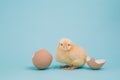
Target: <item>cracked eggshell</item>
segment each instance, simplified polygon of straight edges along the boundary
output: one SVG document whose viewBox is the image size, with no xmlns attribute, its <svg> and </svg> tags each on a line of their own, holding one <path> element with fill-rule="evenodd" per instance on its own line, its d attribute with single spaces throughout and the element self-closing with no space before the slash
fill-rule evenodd
<svg viewBox="0 0 120 80">
<path fill-rule="evenodd" d="M 102 67 L 105 63 L 106 62 L 105 59 L 100 59 L 96 60 L 93 58 L 89 58 L 87 61 L 88 66 L 93 69 L 98 69 Z"/>
<path fill-rule="evenodd" d="M 32 57 L 32 61 L 35 67 L 39 69 L 45 69 L 46 68 L 51 64 L 52 60 L 52 55 L 45 49 L 40 49 L 39 51 L 35 52 L 33 56 Z"/>
</svg>

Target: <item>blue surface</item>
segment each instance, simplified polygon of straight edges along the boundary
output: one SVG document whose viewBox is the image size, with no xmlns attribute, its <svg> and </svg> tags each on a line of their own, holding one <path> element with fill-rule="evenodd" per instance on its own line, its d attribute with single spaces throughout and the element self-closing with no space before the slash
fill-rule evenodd
<svg viewBox="0 0 120 80">
<path fill-rule="evenodd" d="M 120 68 L 120 12 L 120 0 L 64 0 L 11 0 L 0 0 L 0 64 L 1 62 L 0 69 L 0 80 L 119 80 Z M 41 48 L 45 48 L 50 51 L 54 58 L 55 54 L 57 45 L 57 43 L 61 37 L 62 38 L 65 37 L 69 38 L 75 43 L 85 48 L 89 55 L 89 56 L 97 58 L 97 59 L 102 58 L 106 59 L 107 63 L 105 64 L 101 70 L 93 70 L 89 69 L 87 65 L 86 65 L 82 68 L 76 70 L 68 71 L 63 70 L 58 68 L 59 64 L 54 59 L 50 67 L 46 70 L 36 70 L 33 65 L 31 59 L 33 53 Z"/>
</svg>

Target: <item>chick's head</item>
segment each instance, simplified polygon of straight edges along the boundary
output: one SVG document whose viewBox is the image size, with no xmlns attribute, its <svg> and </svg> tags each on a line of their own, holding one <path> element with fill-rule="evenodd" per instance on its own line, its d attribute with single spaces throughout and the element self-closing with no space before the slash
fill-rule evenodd
<svg viewBox="0 0 120 80">
<path fill-rule="evenodd" d="M 62 39 L 59 41 L 59 43 L 58 47 L 65 51 L 67 51 L 71 49 L 72 47 L 72 41 L 68 39 L 64 39 L 66 38 Z"/>
</svg>

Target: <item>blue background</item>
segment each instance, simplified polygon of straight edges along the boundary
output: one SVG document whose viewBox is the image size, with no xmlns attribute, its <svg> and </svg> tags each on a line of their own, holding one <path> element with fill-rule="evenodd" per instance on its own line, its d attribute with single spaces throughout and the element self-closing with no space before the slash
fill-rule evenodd
<svg viewBox="0 0 120 80">
<path fill-rule="evenodd" d="M 120 72 L 120 46 L 120 0 L 0 0 L 0 80 L 6 80 L 10 79 L 11 80 L 114 80 L 119 80 L 120 78 L 119 76 Z M 54 60 L 56 59 L 53 59 L 53 61 L 51 65 L 48 69 L 44 70 L 37 70 L 33 65 L 31 60 L 32 58 L 33 53 L 41 48 L 45 48 L 50 51 L 53 57 L 54 58 L 58 41 L 59 41 L 59 39 L 63 38 L 66 37 L 70 39 L 75 43 L 85 48 L 89 55 L 89 56 L 94 57 L 97 59 L 102 58 L 106 59 L 107 63 L 104 65 L 102 69 L 98 70 L 92 70 L 86 65 L 82 68 L 76 70 L 68 71 L 63 70 L 58 68 L 59 64 L 59 63 Z"/>
</svg>

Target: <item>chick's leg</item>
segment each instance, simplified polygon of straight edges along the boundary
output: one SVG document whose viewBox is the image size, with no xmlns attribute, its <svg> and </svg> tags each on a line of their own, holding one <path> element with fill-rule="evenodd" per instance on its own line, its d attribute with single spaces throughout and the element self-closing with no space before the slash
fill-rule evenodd
<svg viewBox="0 0 120 80">
<path fill-rule="evenodd" d="M 66 65 L 65 66 L 61 66 L 59 67 L 65 70 L 72 70 L 78 68 L 78 67 Z"/>
<path fill-rule="evenodd" d="M 64 68 L 62 69 L 67 68 L 70 66 L 68 65 L 66 65 L 64 66 L 60 66 L 60 68 Z"/>
<path fill-rule="evenodd" d="M 62 68 L 65 70 L 73 70 L 79 67 L 71 66 L 70 66 L 66 68 Z"/>
</svg>

